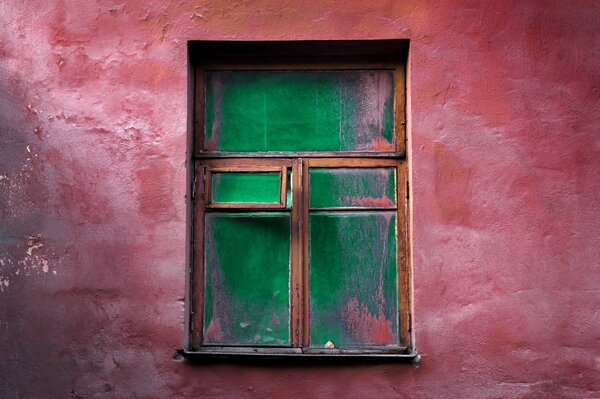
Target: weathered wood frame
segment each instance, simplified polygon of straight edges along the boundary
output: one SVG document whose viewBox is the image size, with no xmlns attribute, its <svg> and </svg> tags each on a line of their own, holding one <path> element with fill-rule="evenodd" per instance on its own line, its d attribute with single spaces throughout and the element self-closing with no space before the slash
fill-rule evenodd
<svg viewBox="0 0 600 399">
<path fill-rule="evenodd" d="M 393 210 L 397 212 L 397 255 L 399 328 L 400 348 L 404 351 L 411 347 L 410 336 L 410 279 L 407 261 L 408 223 L 406 162 L 400 159 L 352 158 L 307 158 L 304 163 L 306 166 L 302 174 L 306 177 L 304 182 L 303 221 L 304 225 L 308 226 L 309 212 L 314 210 L 325 211 L 329 209 L 323 208 L 313 209 L 309 207 L 309 200 L 310 186 L 308 181 L 309 171 L 311 167 L 320 168 L 369 168 L 396 167 L 396 207 L 378 207 L 374 208 L 358 207 L 343 207 L 335 208 L 336 212 L 343 211 Z M 307 301 L 305 305 L 306 309 L 304 324 L 305 342 L 309 343 L 309 319 L 308 312 L 310 308 L 308 302 L 309 297 L 308 288 L 308 227 L 302 232 L 304 236 L 303 243 L 303 267 L 305 290 L 304 294 Z M 319 350 L 319 353 L 327 353 L 326 350 Z M 315 351 L 311 347 L 309 351 Z"/>
<path fill-rule="evenodd" d="M 412 358 L 416 355 L 412 344 L 410 304 L 411 280 L 409 260 L 407 168 L 406 163 L 406 114 L 405 57 L 376 54 L 372 55 L 328 56 L 322 54 L 303 58 L 273 55 L 264 57 L 240 56 L 234 53 L 230 56 L 223 55 L 195 60 L 192 73 L 194 81 L 194 134 L 192 159 L 194 163 L 192 198 L 193 225 L 192 230 L 192 264 L 190 269 L 188 328 L 188 339 L 184 352 L 188 356 L 248 355 L 320 357 L 355 356 Z M 309 167 L 379 167 L 397 167 L 397 205 L 393 208 L 397 213 L 398 249 L 397 254 L 399 330 L 399 344 L 393 347 L 367 346 L 358 349 L 333 349 L 309 348 L 308 240 L 309 190 Z M 394 130 L 396 137 L 396 152 L 353 151 L 339 152 L 208 152 L 204 147 L 205 72 L 212 70 L 345 70 L 350 69 L 390 69 L 394 71 Z M 204 213 L 214 208 L 237 210 L 290 210 L 291 216 L 290 327 L 292 347 L 256 347 L 202 346 L 202 333 L 204 284 Z M 260 171 L 280 171 L 280 204 L 236 204 L 232 206 L 222 206 L 210 203 L 210 174 L 219 171 L 255 172 Z M 287 168 L 291 168 L 292 206 L 286 209 Z"/>
<path fill-rule="evenodd" d="M 205 185 L 204 196 L 205 204 L 207 209 L 272 209 L 279 209 L 286 208 L 287 190 L 287 167 L 283 166 L 279 167 L 275 166 L 257 166 L 251 167 L 243 165 L 238 167 L 236 162 L 231 162 L 229 167 L 205 167 L 204 171 L 205 175 Z M 212 175 L 216 173 L 268 173 L 275 172 L 279 174 L 279 203 L 230 203 L 224 202 L 214 203 L 212 197 Z"/>
</svg>

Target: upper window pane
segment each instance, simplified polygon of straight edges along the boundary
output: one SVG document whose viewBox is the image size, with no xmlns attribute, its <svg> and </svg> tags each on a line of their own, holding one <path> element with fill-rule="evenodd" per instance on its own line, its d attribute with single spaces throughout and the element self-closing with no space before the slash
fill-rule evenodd
<svg viewBox="0 0 600 399">
<path fill-rule="evenodd" d="M 346 207 L 359 208 L 392 208 L 396 206 L 396 168 L 311 168 L 309 173 L 310 183 L 310 208 L 342 208 Z"/>
<path fill-rule="evenodd" d="M 280 173 L 259 173 L 229 172 L 227 173 L 216 173 L 212 174 L 212 190 L 211 199 L 213 203 L 280 203 Z"/>
<path fill-rule="evenodd" d="M 204 148 L 209 151 L 250 152 L 295 151 L 395 151 L 393 70 L 348 70 L 344 71 L 223 71 L 206 73 L 206 106 Z"/>
</svg>

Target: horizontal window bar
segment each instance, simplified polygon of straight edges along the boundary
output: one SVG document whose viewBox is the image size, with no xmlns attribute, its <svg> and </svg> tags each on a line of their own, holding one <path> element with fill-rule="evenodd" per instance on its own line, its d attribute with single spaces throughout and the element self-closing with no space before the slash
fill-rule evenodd
<svg viewBox="0 0 600 399">
<path fill-rule="evenodd" d="M 365 211 L 377 212 L 380 211 L 396 211 L 398 207 L 328 207 L 326 208 L 309 208 L 309 212 L 344 212 Z"/>
<path fill-rule="evenodd" d="M 213 212 L 225 212 L 229 213 L 242 212 L 257 212 L 261 213 L 266 212 L 276 212 L 287 213 L 291 212 L 291 208 L 285 208 L 272 206 L 268 207 L 264 206 L 247 206 L 247 204 L 235 204 L 235 207 L 217 207 L 213 206 L 204 208 L 206 213 Z M 255 204 L 258 205 L 264 205 L 262 204 Z"/>
<path fill-rule="evenodd" d="M 382 158 L 401 159 L 405 158 L 405 152 L 362 152 L 351 151 L 347 152 L 203 152 L 194 154 L 194 157 L 198 159 L 223 158 L 333 158 Z"/>
</svg>

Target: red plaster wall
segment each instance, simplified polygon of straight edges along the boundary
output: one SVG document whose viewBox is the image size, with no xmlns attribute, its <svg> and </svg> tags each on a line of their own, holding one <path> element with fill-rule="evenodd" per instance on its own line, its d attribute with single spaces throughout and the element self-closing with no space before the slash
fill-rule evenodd
<svg viewBox="0 0 600 399">
<path fill-rule="evenodd" d="M 39 1 L 7 0 L 0 2 L 0 381 L 1 398 L 288 398 L 600 398 L 600 3 L 593 1 L 274 1 Z M 379 364 L 218 363 L 191 365 L 174 355 L 182 345 L 184 310 L 187 65 L 187 39 L 368 39 L 372 38 L 410 38 L 411 138 L 415 328 L 417 349 L 424 355 L 421 365 Z"/>
</svg>

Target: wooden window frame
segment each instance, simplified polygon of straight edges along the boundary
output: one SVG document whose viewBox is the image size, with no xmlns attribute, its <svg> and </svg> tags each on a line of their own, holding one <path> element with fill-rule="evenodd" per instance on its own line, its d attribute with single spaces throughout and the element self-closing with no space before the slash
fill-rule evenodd
<svg viewBox="0 0 600 399">
<path fill-rule="evenodd" d="M 296 51 L 302 57 L 292 56 L 278 48 L 277 41 L 273 46 L 259 42 L 259 50 L 253 49 L 251 43 L 233 44 L 234 51 L 227 51 L 232 42 L 216 43 L 208 42 L 207 48 L 213 49 L 213 56 L 195 57 L 191 45 L 192 67 L 193 118 L 191 159 L 193 167 L 190 211 L 193 216 L 190 230 L 192 251 L 188 278 L 185 355 L 192 357 L 240 355 L 244 356 L 295 357 L 374 357 L 415 358 L 411 335 L 411 271 L 408 262 L 408 200 L 406 159 L 405 76 L 405 53 L 398 54 L 398 43 L 393 43 L 391 52 L 389 41 L 377 41 L 385 50 L 378 54 L 360 54 L 366 43 L 350 41 L 350 48 L 357 49 L 343 54 L 325 55 L 324 50 L 328 47 L 306 42 L 297 42 Z M 332 349 L 309 347 L 310 326 L 308 234 L 309 202 L 309 168 L 361 168 L 396 167 L 396 207 L 390 208 L 341 207 L 335 210 L 348 211 L 368 211 L 395 210 L 397 214 L 398 331 L 399 341 L 398 346 L 362 346 L 356 349 Z M 204 146 L 204 73 L 215 70 L 349 70 L 354 69 L 390 69 L 394 71 L 394 132 L 396 140 L 396 152 L 355 151 L 263 152 L 229 152 L 207 151 Z M 291 215 L 290 325 L 291 347 L 230 346 L 202 345 L 204 310 L 204 214 L 213 210 L 289 211 Z M 211 175 L 223 172 L 280 172 L 280 203 L 211 203 Z M 292 186 L 292 206 L 286 207 L 287 184 Z M 291 182 L 287 181 L 287 169 L 291 167 Z M 302 54 L 305 47 L 314 54 Z"/>
<path fill-rule="evenodd" d="M 206 209 L 254 209 L 258 210 L 269 209 L 285 209 L 287 196 L 287 167 L 283 166 L 279 167 L 275 166 L 256 166 L 250 167 L 243 165 L 238 166 L 236 162 L 231 162 L 228 167 L 204 167 L 205 182 L 204 197 Z M 269 173 L 267 172 L 279 173 L 279 203 L 253 203 L 213 202 L 212 195 L 212 174 L 217 173 Z"/>
</svg>

